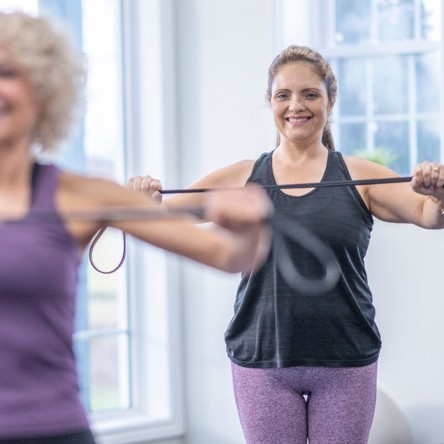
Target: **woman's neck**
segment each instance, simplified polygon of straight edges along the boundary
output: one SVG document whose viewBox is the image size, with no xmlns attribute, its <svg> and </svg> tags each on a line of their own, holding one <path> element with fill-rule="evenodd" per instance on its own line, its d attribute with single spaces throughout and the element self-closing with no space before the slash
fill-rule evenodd
<svg viewBox="0 0 444 444">
<path fill-rule="evenodd" d="M 324 159 L 328 152 L 328 149 L 319 142 L 313 143 L 314 144 L 291 143 L 283 141 L 275 150 L 275 154 L 280 158 L 287 163 L 300 164 L 316 161 Z"/>
<path fill-rule="evenodd" d="M 16 185 L 16 186 L 22 183 L 28 183 L 33 162 L 33 158 L 29 149 L 21 149 L 16 147 L 13 149 L 0 149 L 0 187 Z"/>
</svg>

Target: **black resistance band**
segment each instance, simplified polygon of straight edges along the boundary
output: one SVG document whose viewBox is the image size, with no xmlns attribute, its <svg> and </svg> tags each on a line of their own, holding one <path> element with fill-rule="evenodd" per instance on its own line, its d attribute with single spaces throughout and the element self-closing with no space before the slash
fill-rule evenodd
<svg viewBox="0 0 444 444">
<path fill-rule="evenodd" d="M 322 294 L 335 286 L 340 276 L 340 270 L 332 250 L 310 232 L 291 221 L 285 221 L 282 217 L 278 220 L 272 217 L 269 222 L 273 230 L 273 251 L 281 251 L 276 257 L 277 266 L 283 278 L 289 286 L 308 295 Z M 323 277 L 315 280 L 306 279 L 293 265 L 283 235 L 292 240 L 308 251 L 319 263 L 323 269 Z M 349 180 L 273 185 L 261 185 L 265 189 L 286 189 L 331 187 L 388 184 L 408 182 L 412 181 L 412 176 L 399 177 L 372 179 Z M 104 274 L 110 274 L 120 268 L 124 261 L 126 253 L 126 242 L 125 233 L 123 233 L 123 253 L 121 259 L 116 267 L 108 271 L 101 270 L 95 264 L 93 258 L 93 250 L 106 228 L 102 228 L 95 236 L 90 246 L 89 253 L 89 260 L 95 270 Z M 221 191 L 229 189 L 245 189 L 241 188 L 198 188 L 159 190 L 163 194 L 200 193 L 204 192 Z M 194 212 L 196 216 L 201 217 Z"/>
</svg>

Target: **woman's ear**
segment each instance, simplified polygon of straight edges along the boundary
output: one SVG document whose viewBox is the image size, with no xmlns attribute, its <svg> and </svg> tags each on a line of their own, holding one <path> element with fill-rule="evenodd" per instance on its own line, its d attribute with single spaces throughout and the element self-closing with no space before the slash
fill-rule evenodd
<svg viewBox="0 0 444 444">
<path fill-rule="evenodd" d="M 327 107 L 328 115 L 329 119 L 330 118 L 333 111 L 334 106 L 335 104 L 335 100 L 329 100 Z"/>
</svg>

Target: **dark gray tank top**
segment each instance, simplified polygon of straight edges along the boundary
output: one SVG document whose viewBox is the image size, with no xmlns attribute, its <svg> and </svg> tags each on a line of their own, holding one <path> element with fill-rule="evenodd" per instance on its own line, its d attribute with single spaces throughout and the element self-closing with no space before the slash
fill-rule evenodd
<svg viewBox="0 0 444 444">
<path fill-rule="evenodd" d="M 302 196 L 291 196 L 276 188 L 266 189 L 275 206 L 276 215 L 307 229 L 333 250 L 341 270 L 339 281 L 332 289 L 325 293 L 310 296 L 288 286 L 281 276 L 274 259 L 281 252 L 272 250 L 265 265 L 253 276 L 242 276 L 234 307 L 234 315 L 225 334 L 228 356 L 235 363 L 242 366 L 263 368 L 299 366 L 348 367 L 369 365 L 377 360 L 381 345 L 380 335 L 375 322 L 375 311 L 363 261 L 367 251 L 374 219 L 354 186 L 318 188 Z M 287 238 L 286 242 L 293 262 L 303 275 L 309 279 L 319 278 L 322 274 L 319 262 L 308 252 Z M 322 181 L 350 180 L 351 177 L 340 152 L 329 151 L 326 168 Z M 263 185 L 276 185 L 272 169 L 272 152 L 262 155 L 256 162 L 248 182 L 253 182 Z"/>
</svg>

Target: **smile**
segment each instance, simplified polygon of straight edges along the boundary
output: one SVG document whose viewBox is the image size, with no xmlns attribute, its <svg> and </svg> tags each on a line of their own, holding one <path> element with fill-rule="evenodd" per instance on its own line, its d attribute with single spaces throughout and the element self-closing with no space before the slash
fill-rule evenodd
<svg viewBox="0 0 444 444">
<path fill-rule="evenodd" d="M 300 117 L 287 117 L 285 120 L 291 124 L 301 124 L 306 122 L 312 117 L 302 116 Z"/>
</svg>

